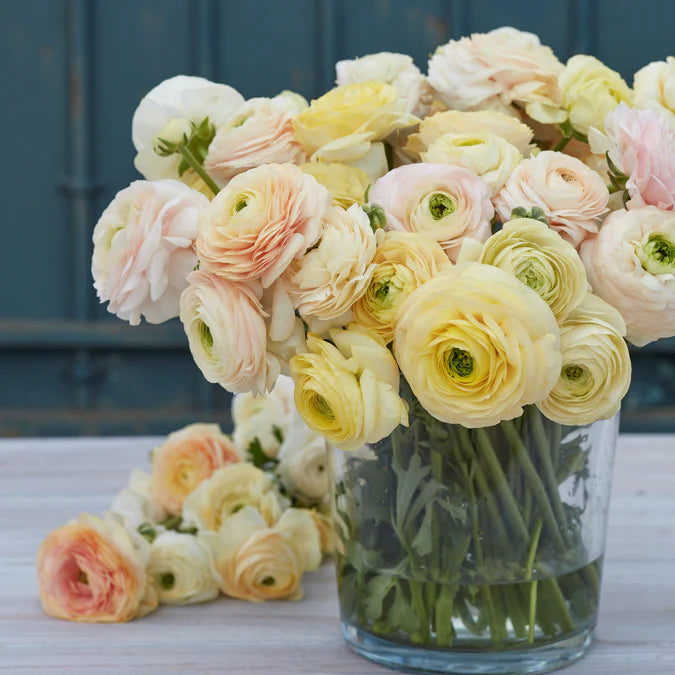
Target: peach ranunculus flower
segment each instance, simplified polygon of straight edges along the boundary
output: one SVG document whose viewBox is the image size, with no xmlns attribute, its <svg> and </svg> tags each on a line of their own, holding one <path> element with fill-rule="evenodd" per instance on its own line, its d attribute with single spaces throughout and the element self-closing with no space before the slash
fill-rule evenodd
<svg viewBox="0 0 675 675">
<path fill-rule="evenodd" d="M 536 405 L 550 419 L 560 424 L 575 426 L 585 425 L 601 419 L 607 419 L 619 412 L 621 401 L 628 390 L 631 378 L 631 360 L 627 345 L 622 337 L 625 333 L 625 323 L 617 310 L 600 298 L 588 293 L 583 300 L 561 324 L 561 336 L 562 367 L 558 381 L 545 399 Z"/>
<path fill-rule="evenodd" d="M 121 523 L 110 513 L 103 519 L 87 514 L 81 514 L 77 519 L 52 531 L 41 544 L 37 556 L 38 585 L 43 609 L 49 616 L 79 622 L 125 622 L 153 611 L 158 606 L 157 594 L 146 573 L 149 551 L 148 543 L 139 536 L 138 547 Z"/>
<path fill-rule="evenodd" d="M 207 479 L 218 469 L 231 463 L 241 461 L 241 456 L 231 439 L 223 433 L 217 424 L 194 423 L 169 434 L 165 441 L 153 450 L 151 475 L 153 500 L 171 514 L 180 514 L 184 500 L 202 481 Z"/>
<path fill-rule="evenodd" d="M 537 293 L 506 272 L 496 267 L 473 262 L 465 262 L 449 267 L 411 293 L 399 309 L 394 340 L 394 353 L 403 374 L 419 401 L 431 415 L 444 422 L 472 428 L 486 427 L 520 416 L 524 406 L 544 399 L 558 379 L 561 363 L 559 327 L 550 309 Z"/>
<path fill-rule="evenodd" d="M 581 254 L 593 292 L 618 310 L 627 324 L 626 339 L 639 347 L 658 339 L 675 335 L 675 212 L 663 210 L 650 206 L 629 211 L 619 210 L 609 215 L 603 224 L 597 237 L 583 244 Z"/>
<path fill-rule="evenodd" d="M 180 302 L 180 318 L 187 336 L 192 356 L 207 381 L 219 384 L 232 393 L 251 392 L 263 392 L 271 388 L 278 373 L 271 365 L 266 350 L 266 329 L 263 311 L 256 293 L 249 286 L 232 282 L 200 270 L 191 273 L 188 278 L 189 285 L 182 294 Z"/>
<path fill-rule="evenodd" d="M 675 56 L 668 56 L 666 61 L 652 62 L 635 73 L 634 78 L 634 105 L 639 108 L 654 110 L 663 116 L 675 128 Z"/>
<path fill-rule="evenodd" d="M 257 167 L 236 176 L 228 184 L 200 214 L 199 231 L 196 246 L 202 268 L 231 281 L 238 282 L 260 282 L 263 288 L 269 287 L 284 271 L 295 257 L 300 257 L 319 240 L 321 233 L 321 221 L 332 201 L 330 193 L 311 176 L 293 164 L 270 164 Z"/>
<path fill-rule="evenodd" d="M 600 175 L 579 160 L 563 153 L 551 151 L 542 151 L 537 156 L 521 161 L 493 201 L 496 211 L 503 223 L 511 219 L 513 209 L 520 207 L 538 207 L 542 209 L 551 227 L 576 248 L 585 239 L 597 233 L 601 216 L 606 213 L 609 196 L 608 189 Z"/>
<path fill-rule="evenodd" d="M 215 136 L 209 147 L 204 163 L 204 168 L 210 176 L 223 185 L 236 175 L 263 164 L 286 163 L 300 164 L 305 161 L 306 155 L 295 139 L 292 120 L 297 111 L 293 103 L 282 95 L 274 98 L 250 98 L 224 125 L 217 129 Z"/>
<path fill-rule="evenodd" d="M 369 285 L 366 291 L 352 308 L 355 322 L 374 331 L 387 343 L 392 341 L 395 329 L 395 320 L 398 309 L 411 292 L 451 264 L 446 254 L 437 242 L 428 234 L 417 232 L 378 231 L 378 246 L 373 261 L 375 268 Z"/>
<path fill-rule="evenodd" d="M 428 80 L 440 100 L 451 109 L 465 110 L 480 109 L 488 105 L 497 97 L 503 106 L 514 104 L 523 107 L 528 115 L 539 122 L 550 124 L 564 121 L 567 115 L 560 108 L 561 96 L 557 78 L 564 68 L 550 48 L 542 45 L 536 35 L 508 27 L 502 27 L 486 33 L 476 33 L 458 40 L 453 40 L 437 49 L 430 59 Z"/>
<path fill-rule="evenodd" d="M 205 196 L 174 180 L 136 181 L 119 192 L 103 212 L 94 229 L 93 236 L 94 247 L 91 268 L 98 297 L 101 302 L 109 301 L 108 311 L 133 325 L 138 325 L 142 314 L 149 323 L 160 323 L 178 315 L 179 298 L 182 291 L 187 285 L 186 278 L 197 260 L 194 250 L 199 212 L 209 203 Z"/>
<path fill-rule="evenodd" d="M 440 164 L 410 164 L 393 170 L 376 182 L 369 196 L 370 203 L 383 207 L 386 217 L 386 230 L 421 232 L 428 234 L 440 244 L 451 260 L 455 260 L 465 236 L 485 242 L 491 233 L 490 222 L 495 212 L 490 201 L 490 189 L 486 182 L 463 167 Z"/>
<path fill-rule="evenodd" d="M 303 172 L 313 176 L 321 184 L 329 190 L 333 198 L 333 205 L 347 209 L 354 204 L 365 204 L 365 195 L 370 183 L 369 177 L 363 169 L 338 162 L 310 162 L 300 165 Z"/>
<path fill-rule="evenodd" d="M 594 128 L 589 131 L 589 142 L 594 153 L 603 154 L 609 152 L 609 157 L 612 162 L 626 177 L 626 189 L 631 200 L 626 204 L 629 209 L 648 205 L 652 205 L 664 210 L 675 210 L 675 126 L 670 125 L 664 118 L 652 110 L 642 110 L 629 107 L 622 103 L 606 116 L 604 125 L 605 129 L 604 134 Z"/>
</svg>

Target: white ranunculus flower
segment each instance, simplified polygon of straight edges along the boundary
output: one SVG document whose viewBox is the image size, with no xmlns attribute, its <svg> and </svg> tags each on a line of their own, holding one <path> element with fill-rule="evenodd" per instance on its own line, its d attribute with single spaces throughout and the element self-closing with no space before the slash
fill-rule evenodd
<svg viewBox="0 0 675 675">
<path fill-rule="evenodd" d="M 666 61 L 652 62 L 635 73 L 634 80 L 634 105 L 639 108 L 651 109 L 663 115 L 675 127 L 675 56 L 668 56 Z"/>
<path fill-rule="evenodd" d="M 134 530 L 140 525 L 146 523 L 155 524 L 167 516 L 166 511 L 158 505 L 153 502 L 151 490 L 151 479 L 150 475 L 138 468 L 134 468 L 130 476 L 128 486 L 119 491 L 113 499 L 109 510 L 117 514 L 123 521 L 126 528 Z"/>
<path fill-rule="evenodd" d="M 139 172 L 149 180 L 155 180 L 165 178 L 178 178 L 178 167 L 180 160 L 179 156 L 162 157 L 154 152 L 153 140 L 158 134 L 173 119 L 180 118 L 199 125 L 206 117 L 217 128 L 224 124 L 227 120 L 244 102 L 244 98 L 230 86 L 214 83 L 204 78 L 191 76 L 178 75 L 163 81 L 146 94 L 137 107 L 132 120 L 132 139 L 137 152 L 134 163 Z"/>
<path fill-rule="evenodd" d="M 177 605 L 197 603 L 215 599 L 219 592 L 219 579 L 209 547 L 198 536 L 171 531 L 167 531 L 160 534 L 152 543 L 148 573 L 156 586 L 160 604 L 172 604 Z"/>
</svg>

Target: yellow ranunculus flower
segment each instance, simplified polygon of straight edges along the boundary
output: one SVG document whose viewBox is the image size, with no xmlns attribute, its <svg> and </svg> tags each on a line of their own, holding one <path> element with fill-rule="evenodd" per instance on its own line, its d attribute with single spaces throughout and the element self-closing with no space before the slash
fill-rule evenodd
<svg viewBox="0 0 675 675">
<path fill-rule="evenodd" d="M 396 362 L 383 341 L 376 333 L 352 323 L 347 330 L 329 330 L 332 344 L 311 333 L 307 337 L 308 353 L 295 356 L 290 360 L 290 368 L 295 384 L 295 403 L 299 414 L 311 429 L 324 435 L 330 442 L 344 450 L 354 450 L 368 443 L 374 443 L 391 433 L 399 423 L 407 424 L 407 410 L 405 402 L 399 396 L 399 371 Z"/>
<path fill-rule="evenodd" d="M 394 334 L 396 313 L 403 302 L 412 291 L 452 264 L 441 247 L 433 238 L 423 233 L 405 233 L 393 231 L 379 235 L 381 239 L 373 261 L 376 267 L 369 285 L 365 293 L 352 308 L 354 319 L 357 323 L 378 333 L 386 343 L 392 342 Z"/>
<path fill-rule="evenodd" d="M 618 311 L 599 297 L 588 293 L 582 302 L 568 317 L 561 327 L 562 368 L 557 382 L 548 396 L 536 405 L 550 419 L 557 423 L 569 425 L 584 425 L 600 419 L 608 419 L 619 411 L 621 402 L 629 387 L 631 376 L 631 362 L 629 352 L 623 337 L 626 331 L 625 322 Z"/>
<path fill-rule="evenodd" d="M 298 114 L 293 121 L 296 138 L 310 156 L 331 143 L 331 157 L 336 161 L 340 160 L 333 151 L 338 147 L 345 159 L 354 159 L 365 154 L 373 141 L 382 140 L 395 130 L 412 126 L 420 120 L 405 110 L 405 101 L 399 98 L 399 92 L 391 85 L 375 81 L 367 81 L 334 88 L 318 99 L 312 101 L 310 107 Z"/>
<path fill-rule="evenodd" d="M 471 428 L 485 427 L 520 416 L 524 405 L 534 403 L 546 397 L 559 376 L 561 363 L 559 330 L 553 314 L 538 294 L 499 268 L 472 262 L 464 262 L 448 268 L 410 294 L 399 310 L 394 340 L 394 351 L 402 372 L 419 401 L 431 415 L 444 422 L 458 424 Z"/>
<path fill-rule="evenodd" d="M 582 134 L 587 134 L 591 126 L 604 131 L 604 119 L 607 114 L 623 101 L 630 105 L 633 97 L 632 91 L 618 73 L 605 65 L 595 57 L 579 54 L 569 59 L 560 77 L 563 105 L 568 111 L 570 124 Z"/>
<path fill-rule="evenodd" d="M 557 233 L 540 221 L 528 218 L 516 218 L 504 224 L 503 229 L 490 237 L 476 258 L 477 262 L 496 266 L 514 276 L 538 293 L 550 308 L 559 324 L 582 301 L 586 293 L 588 285 L 584 266 L 576 250 Z"/>
<path fill-rule="evenodd" d="M 329 190 L 333 198 L 333 204 L 347 209 L 354 204 L 360 205 L 365 203 L 365 193 L 370 182 L 367 174 L 362 169 L 338 162 L 313 162 L 299 165 L 303 172 L 313 176 L 317 181 Z"/>
</svg>

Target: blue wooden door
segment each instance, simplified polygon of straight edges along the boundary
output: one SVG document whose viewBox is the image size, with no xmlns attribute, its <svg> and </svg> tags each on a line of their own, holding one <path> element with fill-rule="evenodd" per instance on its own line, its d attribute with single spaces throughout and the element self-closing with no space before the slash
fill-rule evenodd
<svg viewBox="0 0 675 675">
<path fill-rule="evenodd" d="M 632 72 L 648 62 L 675 53 L 675 3 L 669 0 L 640 3 L 616 0 L 551 0 L 547 2 L 478 0 L 24 0 L 0 3 L 0 128 L 3 140 L 0 166 L 2 219 L 0 319 L 0 435 L 85 434 L 163 432 L 197 419 L 228 422 L 229 395 L 204 382 L 190 358 L 180 324 L 130 328 L 98 306 L 90 278 L 91 232 L 99 214 L 115 193 L 135 178 L 130 130 L 131 115 L 143 94 L 162 79 L 178 73 L 197 74 L 233 85 L 246 96 L 270 96 L 287 87 L 313 98 L 333 85 L 335 60 L 381 50 L 409 52 L 424 70 L 428 54 L 450 38 L 507 24 L 535 32 L 564 60 L 575 51 L 594 54 L 632 81 Z M 672 340 L 657 343 L 635 355 L 634 383 L 624 406 L 624 429 L 675 428 L 675 347 Z"/>
</svg>

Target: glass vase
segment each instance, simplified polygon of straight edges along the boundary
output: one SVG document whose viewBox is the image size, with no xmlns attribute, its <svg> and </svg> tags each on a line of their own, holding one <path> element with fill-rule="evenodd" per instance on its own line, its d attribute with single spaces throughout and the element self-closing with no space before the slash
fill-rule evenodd
<svg viewBox="0 0 675 675">
<path fill-rule="evenodd" d="M 537 673 L 555 669 L 580 658 L 589 647 L 597 616 L 613 458 L 618 431 L 618 416 L 582 427 L 563 426 L 546 419 L 535 406 L 528 406 L 520 418 L 477 430 L 443 423 L 430 416 L 408 390 L 402 392 L 410 407 L 410 426 L 397 428 L 389 437 L 351 453 L 332 449 L 333 510 L 338 539 L 336 559 L 342 627 L 345 640 L 359 653 L 376 662 L 403 670 L 434 673 Z"/>
</svg>

